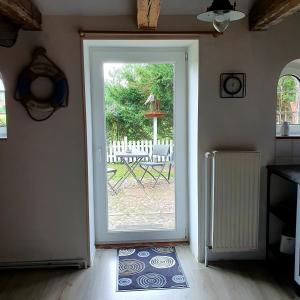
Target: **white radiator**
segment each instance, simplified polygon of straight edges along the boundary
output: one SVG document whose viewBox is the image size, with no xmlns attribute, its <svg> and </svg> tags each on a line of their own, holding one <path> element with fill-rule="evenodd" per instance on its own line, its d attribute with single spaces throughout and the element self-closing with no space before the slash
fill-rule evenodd
<svg viewBox="0 0 300 300">
<path fill-rule="evenodd" d="M 259 213 L 260 185 L 260 153 L 256 152 L 213 151 L 206 155 L 208 165 L 207 182 L 208 189 L 207 196 L 207 203 L 208 209 L 206 218 L 207 230 L 207 246 L 214 252 L 235 252 L 250 251 L 258 249 Z"/>
</svg>

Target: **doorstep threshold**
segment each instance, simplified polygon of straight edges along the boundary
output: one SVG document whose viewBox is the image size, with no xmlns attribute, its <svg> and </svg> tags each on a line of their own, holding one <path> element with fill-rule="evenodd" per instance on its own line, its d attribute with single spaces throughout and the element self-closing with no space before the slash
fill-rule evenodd
<svg viewBox="0 0 300 300">
<path fill-rule="evenodd" d="M 172 247 L 176 246 L 189 245 L 189 241 L 188 240 L 184 240 L 182 241 L 178 241 L 158 242 L 136 242 L 116 243 L 105 243 L 97 244 L 95 245 L 96 249 L 110 249 L 129 248 L 135 248 L 154 247 Z"/>
</svg>

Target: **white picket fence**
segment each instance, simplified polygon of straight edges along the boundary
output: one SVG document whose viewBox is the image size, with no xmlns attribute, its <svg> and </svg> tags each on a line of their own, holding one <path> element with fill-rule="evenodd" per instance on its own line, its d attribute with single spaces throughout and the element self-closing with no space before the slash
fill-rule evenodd
<svg viewBox="0 0 300 300">
<path fill-rule="evenodd" d="M 129 150 L 135 150 L 148 153 L 150 158 L 152 156 L 153 142 L 152 140 L 130 141 L 125 136 L 123 140 L 115 141 L 108 141 L 107 144 L 107 163 L 111 163 L 120 162 L 120 158 L 116 158 L 116 154 L 121 152 L 125 152 Z M 164 145 L 169 145 L 170 147 L 170 155 L 168 158 L 158 157 L 157 160 L 159 161 L 163 161 L 167 160 L 169 161 L 172 156 L 174 149 L 174 147 L 173 140 L 163 139 L 164 140 L 159 140 L 158 139 L 157 144 Z"/>
</svg>

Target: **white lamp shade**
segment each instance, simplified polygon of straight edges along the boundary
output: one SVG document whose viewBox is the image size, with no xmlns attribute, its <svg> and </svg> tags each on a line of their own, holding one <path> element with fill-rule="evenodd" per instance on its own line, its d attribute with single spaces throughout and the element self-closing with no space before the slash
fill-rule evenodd
<svg viewBox="0 0 300 300">
<path fill-rule="evenodd" d="M 220 15 L 222 14 L 225 16 L 223 17 L 229 18 L 230 22 L 239 20 L 245 17 L 245 13 L 233 10 L 231 11 L 210 11 L 203 13 L 199 14 L 197 17 L 198 20 L 208 22 L 213 22 L 216 16 L 220 14 Z"/>
</svg>

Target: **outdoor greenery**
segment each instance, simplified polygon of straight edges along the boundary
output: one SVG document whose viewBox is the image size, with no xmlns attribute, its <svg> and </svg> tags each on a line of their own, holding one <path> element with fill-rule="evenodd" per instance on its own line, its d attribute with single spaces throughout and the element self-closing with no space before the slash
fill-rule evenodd
<svg viewBox="0 0 300 300">
<path fill-rule="evenodd" d="M 4 114 L 0 114 L 0 127 L 6 127 L 6 115 Z"/>
<path fill-rule="evenodd" d="M 291 104 L 295 102 L 297 98 L 299 91 L 299 80 L 295 76 L 289 75 L 285 75 L 280 78 L 278 83 L 277 90 L 277 95 L 278 99 L 277 104 L 277 123 L 280 124 L 284 121 L 288 121 L 292 123 L 293 117 Z"/>
<path fill-rule="evenodd" d="M 6 125 L 6 115 L 5 98 L 5 92 L 0 90 L 0 127 L 5 127 Z"/>
<path fill-rule="evenodd" d="M 151 93 L 161 102 L 161 110 L 166 113 L 166 116 L 158 121 L 158 138 L 173 138 L 173 86 L 174 66 L 171 64 L 125 64 L 120 68 L 116 68 L 110 71 L 109 78 L 105 78 L 105 94 L 106 116 L 106 126 L 107 138 L 110 140 L 119 140 L 127 136 L 129 140 L 152 140 L 153 125 L 152 120 L 144 117 L 144 112 L 149 110 L 149 106 L 143 105 Z"/>
</svg>

